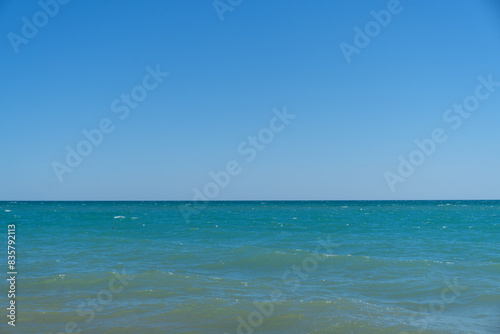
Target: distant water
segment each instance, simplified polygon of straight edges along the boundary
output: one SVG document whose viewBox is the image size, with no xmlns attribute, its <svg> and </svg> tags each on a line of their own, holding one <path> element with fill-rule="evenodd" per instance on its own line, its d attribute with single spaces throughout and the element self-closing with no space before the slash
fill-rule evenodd
<svg viewBox="0 0 500 334">
<path fill-rule="evenodd" d="M 269 333 L 405 334 L 410 333 L 500 333 L 500 201 L 407 201 L 403 202 L 347 201 L 343 202 L 214 202 L 201 206 L 186 202 L 0 202 L 0 213 L 3 223 L 3 235 L 7 236 L 7 224 L 15 223 L 17 231 L 18 263 L 18 320 L 15 328 L 6 325 L 7 283 L 1 280 L 3 317 L 0 333 L 62 333 L 66 332 L 95 333 Z M 6 249 L 6 237 L 2 237 L 2 249 Z M 6 251 L 2 251 L 4 264 L 7 260 Z"/>
</svg>

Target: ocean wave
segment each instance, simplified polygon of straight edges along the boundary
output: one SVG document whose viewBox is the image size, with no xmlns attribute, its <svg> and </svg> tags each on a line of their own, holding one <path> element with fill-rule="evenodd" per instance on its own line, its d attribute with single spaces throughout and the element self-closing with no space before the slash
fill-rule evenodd
<svg viewBox="0 0 500 334">
<path fill-rule="evenodd" d="M 124 280 L 131 280 L 135 277 L 119 270 L 115 271 L 100 273 L 60 273 L 42 277 L 23 277 L 23 290 L 28 292 L 35 291 L 50 291 L 54 289 L 67 288 L 73 288 L 83 290 L 94 288 L 98 289 L 103 288 L 107 288 L 111 280 L 115 280 L 119 277 L 123 277 Z"/>
<path fill-rule="evenodd" d="M 380 268 L 426 268 L 434 266 L 462 266 L 466 269 L 466 265 L 453 261 L 449 261 L 434 259 L 389 258 L 372 256 L 361 254 L 340 254 L 315 252 L 299 249 L 291 249 L 271 250 L 260 248 L 252 249 L 237 249 L 226 252 L 218 262 L 210 262 L 200 263 L 195 266 L 198 268 L 215 270 L 229 268 L 262 269 L 281 268 L 296 265 L 301 265 L 304 261 L 309 262 L 314 262 L 320 265 L 334 266 L 356 270 L 366 270 Z"/>
</svg>

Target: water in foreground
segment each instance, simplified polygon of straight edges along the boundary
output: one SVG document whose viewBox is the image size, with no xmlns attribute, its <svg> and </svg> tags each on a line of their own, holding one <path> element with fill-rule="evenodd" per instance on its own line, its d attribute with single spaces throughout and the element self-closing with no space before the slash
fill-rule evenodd
<svg viewBox="0 0 500 334">
<path fill-rule="evenodd" d="M 1 280 L 3 317 L 0 327 L 1 333 L 222 333 L 343 333 L 377 334 L 430 333 L 500 333 L 500 201 L 452 201 L 350 202 L 214 202 L 203 206 L 188 202 L 0 202 L 3 236 L 7 236 L 7 225 L 16 224 L 17 278 L 16 285 L 17 327 L 7 325 L 7 281 Z"/>
</svg>

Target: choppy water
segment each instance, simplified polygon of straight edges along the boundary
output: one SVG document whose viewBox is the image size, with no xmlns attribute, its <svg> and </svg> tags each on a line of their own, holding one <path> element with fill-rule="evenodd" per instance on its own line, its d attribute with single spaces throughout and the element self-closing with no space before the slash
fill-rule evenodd
<svg viewBox="0 0 500 334">
<path fill-rule="evenodd" d="M 83 333 L 369 333 L 500 333 L 500 201 L 360 202 L 216 202 L 201 206 L 186 202 L 0 202 L 0 215 L 5 237 L 8 224 L 16 224 L 17 250 L 17 326 L 8 326 L 6 315 L 0 326 L 1 333 L 61 333 L 73 331 Z M 3 280 L 0 301 L 7 307 L 7 283 Z M 6 250 L 6 237 L 1 243 Z"/>
</svg>

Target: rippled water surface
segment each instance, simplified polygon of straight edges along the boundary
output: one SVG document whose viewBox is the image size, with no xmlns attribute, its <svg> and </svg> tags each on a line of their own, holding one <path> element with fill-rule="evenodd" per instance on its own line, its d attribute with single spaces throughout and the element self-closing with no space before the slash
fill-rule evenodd
<svg viewBox="0 0 500 334">
<path fill-rule="evenodd" d="M 8 224 L 16 224 L 17 256 L 17 326 L 7 326 L 5 314 L 0 332 L 13 333 L 179 333 L 429 333 L 500 333 L 500 201 L 445 201 L 371 202 L 346 201 L 342 202 L 215 202 L 206 204 L 183 202 L 0 202 L 0 211 L 6 236 Z M 9 289 L 4 279 L 1 286 L 5 292 Z M 4 306 L 9 302 L 3 292 Z"/>
</svg>

